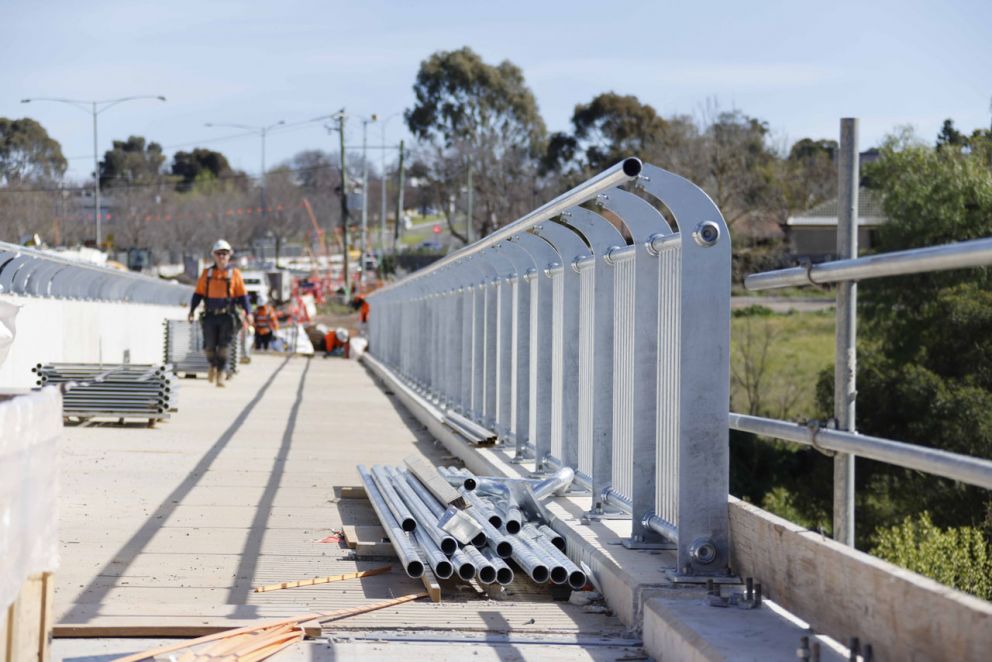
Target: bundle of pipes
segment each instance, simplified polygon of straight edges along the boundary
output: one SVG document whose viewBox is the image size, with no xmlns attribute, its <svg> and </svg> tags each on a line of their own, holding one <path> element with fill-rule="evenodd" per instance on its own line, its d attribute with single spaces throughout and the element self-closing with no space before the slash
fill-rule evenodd
<svg viewBox="0 0 992 662">
<path fill-rule="evenodd" d="M 31 369 L 38 375 L 37 386 L 60 385 L 63 392 L 63 412 L 66 417 L 89 418 L 93 417 L 140 418 L 155 421 L 169 418 L 169 413 L 178 410 L 178 384 L 169 365 L 153 365 L 121 364 L 117 365 L 60 363 L 40 364 Z"/>
<path fill-rule="evenodd" d="M 439 500 L 434 491 L 413 473 L 404 468 L 376 465 L 369 469 L 360 464 L 358 470 L 369 499 L 409 576 L 418 577 L 426 564 L 440 580 L 456 576 L 464 580 L 476 578 L 483 584 L 510 584 L 515 577 L 510 560 L 534 582 L 567 585 L 576 591 L 586 586 L 587 576 L 564 554 L 565 540 L 537 517 L 532 522 L 525 515 L 514 495 L 517 488 L 508 486 L 511 479 L 495 478 L 479 479 L 462 469 L 437 467 L 438 474 L 455 486 L 467 505 L 462 512 L 473 519 L 481 531 L 470 541 L 460 542 L 443 527 L 450 518 L 450 505 Z M 526 486 L 533 498 L 544 498 L 556 490 L 540 489 L 543 482 L 563 490 L 564 474 Z M 481 481 L 489 488 L 484 494 L 477 490 Z"/>
<path fill-rule="evenodd" d="M 165 320 L 164 362 L 172 365 L 174 373 L 193 374 L 210 372 L 206 355 L 203 350 L 203 342 L 201 326 L 198 322 L 191 323 L 186 320 Z M 231 343 L 228 351 L 227 376 L 233 375 L 236 371 L 243 345 L 243 329 Z"/>
</svg>

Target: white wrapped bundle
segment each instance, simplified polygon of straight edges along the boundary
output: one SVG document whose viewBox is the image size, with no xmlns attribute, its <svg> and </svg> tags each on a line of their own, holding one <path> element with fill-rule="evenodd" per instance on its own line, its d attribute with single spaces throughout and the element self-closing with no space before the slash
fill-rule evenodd
<svg viewBox="0 0 992 662">
<path fill-rule="evenodd" d="M 28 576 L 55 570 L 58 564 L 57 504 L 58 496 L 58 444 L 63 425 L 61 396 L 57 389 L 48 387 L 37 392 L 0 399 L 0 608 L 5 608 L 13 602 Z"/>
</svg>

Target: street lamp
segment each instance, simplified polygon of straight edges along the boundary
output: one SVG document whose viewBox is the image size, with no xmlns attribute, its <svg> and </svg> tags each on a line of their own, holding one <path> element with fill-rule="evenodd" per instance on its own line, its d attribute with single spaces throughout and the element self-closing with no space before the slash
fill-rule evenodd
<svg viewBox="0 0 992 662">
<path fill-rule="evenodd" d="M 262 214 L 267 216 L 266 207 L 265 182 L 266 142 L 267 133 L 271 130 L 286 123 L 283 119 L 272 124 L 263 126 L 256 126 L 228 123 L 206 123 L 204 126 L 214 128 L 233 128 L 246 130 L 260 135 L 261 145 L 260 195 L 261 195 Z"/>
<path fill-rule="evenodd" d="M 386 129 L 389 121 L 394 118 L 403 114 L 401 110 L 389 116 L 382 121 L 380 126 L 381 130 L 381 198 L 380 225 L 380 235 L 379 239 L 380 247 L 380 260 L 385 254 L 385 240 L 386 220 L 387 198 L 386 173 Z"/>
<path fill-rule="evenodd" d="M 362 248 L 360 282 L 364 286 L 367 280 L 366 275 L 366 256 L 368 249 L 368 233 L 367 229 L 368 223 L 368 172 L 367 149 L 367 126 L 371 123 L 376 122 L 378 118 L 376 114 L 372 114 L 369 118 L 362 118 L 363 136 L 362 148 L 363 164 L 362 219 L 362 229 L 361 246 Z"/>
<path fill-rule="evenodd" d="M 127 101 L 148 99 L 166 102 L 166 97 L 158 95 L 139 95 L 107 100 L 81 100 L 75 99 L 39 97 L 22 99 L 20 103 L 28 103 L 40 101 L 56 102 L 69 104 L 92 114 L 93 130 L 94 169 L 95 187 L 95 200 L 94 213 L 96 232 L 96 243 L 98 248 L 101 243 L 100 178 L 98 152 L 98 126 L 97 119 L 98 115 L 114 106 Z"/>
</svg>

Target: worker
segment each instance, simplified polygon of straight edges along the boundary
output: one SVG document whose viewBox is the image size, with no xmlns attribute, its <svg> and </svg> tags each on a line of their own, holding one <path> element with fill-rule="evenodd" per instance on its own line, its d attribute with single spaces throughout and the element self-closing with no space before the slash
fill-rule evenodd
<svg viewBox="0 0 992 662">
<path fill-rule="evenodd" d="M 255 349 L 264 349 L 268 350 L 275 333 L 279 328 L 276 312 L 273 307 L 264 301 L 260 301 L 255 310 L 254 317 L 255 340 L 254 343 Z"/>
<path fill-rule="evenodd" d="M 370 308 L 368 301 L 361 295 L 357 295 L 352 302 L 352 309 L 359 311 L 359 320 L 362 325 L 367 325 Z"/>
<path fill-rule="evenodd" d="M 324 338 L 325 356 L 342 356 L 349 359 L 350 351 L 350 337 L 349 332 L 345 329 L 340 327 L 327 333 Z"/>
<path fill-rule="evenodd" d="M 228 348 L 238 328 L 242 324 L 246 326 L 251 322 L 251 308 L 241 272 L 230 264 L 232 249 L 227 241 L 220 239 L 211 247 L 214 265 L 203 270 L 191 299 L 188 321 L 192 322 L 199 303 L 204 301 L 204 311 L 200 318 L 203 335 L 203 346 L 209 365 L 208 379 L 219 387 L 224 387 L 228 357 Z M 237 307 L 245 311 L 245 319 L 241 320 Z"/>
</svg>

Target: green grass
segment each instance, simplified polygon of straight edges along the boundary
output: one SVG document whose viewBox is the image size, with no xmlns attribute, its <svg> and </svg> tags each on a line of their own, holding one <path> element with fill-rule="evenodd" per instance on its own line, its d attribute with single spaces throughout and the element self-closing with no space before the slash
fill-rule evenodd
<svg viewBox="0 0 992 662">
<path fill-rule="evenodd" d="M 423 226 L 428 227 L 432 226 L 436 223 L 442 223 L 444 220 L 444 215 L 438 214 L 424 216 L 416 215 L 411 217 L 411 227 L 416 228 Z"/>
<path fill-rule="evenodd" d="M 345 304 L 334 301 L 325 301 L 325 303 L 317 305 L 317 311 L 318 315 L 346 316 L 347 315 L 356 314 L 350 305 Z"/>
<path fill-rule="evenodd" d="M 789 420 L 816 416 L 815 390 L 819 372 L 833 365 L 835 319 L 833 310 L 811 313 L 772 313 L 766 309 L 758 310 L 749 309 L 750 314 L 738 314 L 732 320 L 732 350 L 731 409 L 736 412 L 756 414 Z M 743 381 L 757 385 L 749 390 Z"/>
<path fill-rule="evenodd" d="M 748 290 L 743 286 L 735 283 L 732 287 L 732 295 L 737 296 L 764 297 L 831 300 L 836 299 L 836 293 L 834 289 L 820 286 L 788 287 L 754 291 Z"/>
</svg>

